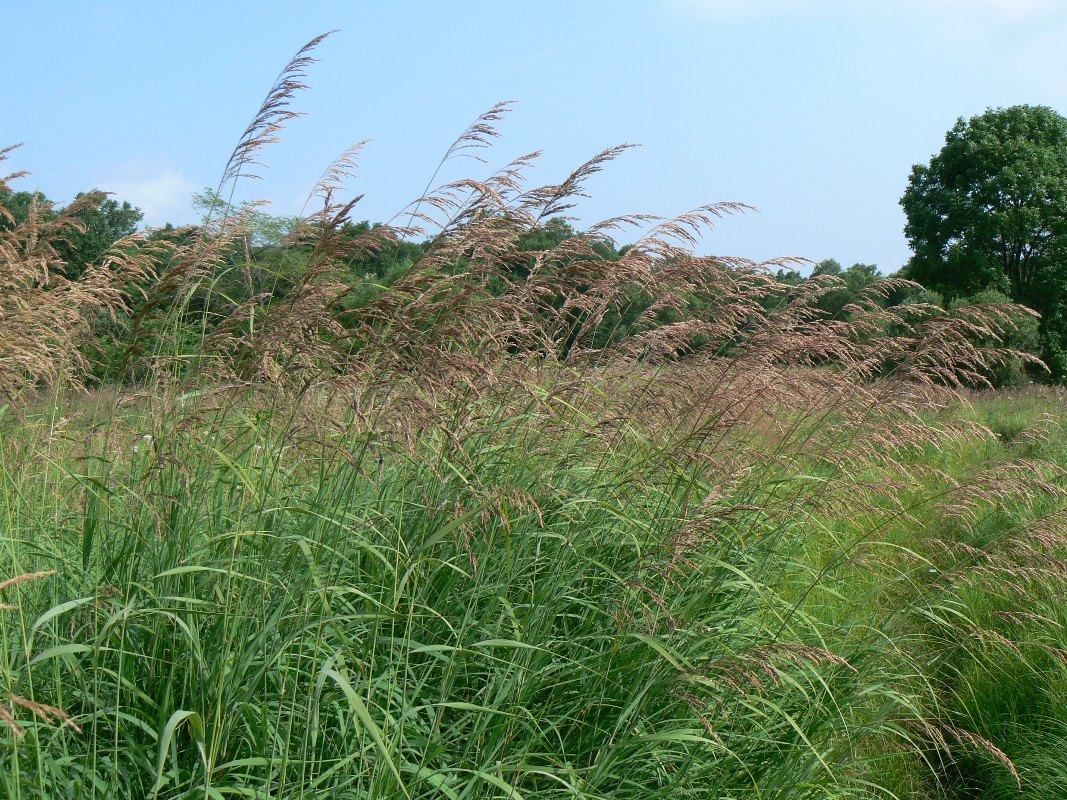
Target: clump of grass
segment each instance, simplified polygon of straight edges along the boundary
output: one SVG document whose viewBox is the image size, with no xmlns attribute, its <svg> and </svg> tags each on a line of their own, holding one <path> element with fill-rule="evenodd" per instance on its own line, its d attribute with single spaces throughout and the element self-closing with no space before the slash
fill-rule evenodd
<svg viewBox="0 0 1067 800">
<path fill-rule="evenodd" d="M 18 711 L 28 711 L 35 717 L 47 723 L 58 721 L 66 724 L 79 733 L 81 729 L 73 722 L 67 713 L 60 709 L 16 694 L 8 693 L 0 703 L 0 720 L 15 737 L 22 736 L 25 732 L 24 724 L 20 724 L 16 716 Z M 0 581 L 0 597 L 5 590 L 10 590 L 24 583 L 53 575 L 55 571 L 42 571 L 40 572 L 26 573 Z M 15 604 L 0 603 L 0 612 L 19 610 Z"/>
</svg>

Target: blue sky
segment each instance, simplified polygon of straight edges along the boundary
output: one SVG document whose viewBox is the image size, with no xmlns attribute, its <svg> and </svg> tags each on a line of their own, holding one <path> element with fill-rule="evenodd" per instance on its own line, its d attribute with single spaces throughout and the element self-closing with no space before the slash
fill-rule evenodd
<svg viewBox="0 0 1067 800">
<path fill-rule="evenodd" d="M 267 150 L 264 180 L 243 185 L 242 195 L 271 200 L 275 214 L 295 213 L 325 166 L 350 144 L 370 138 L 351 190 L 365 195 L 356 217 L 387 220 L 421 192 L 445 149 L 474 117 L 500 99 L 517 101 L 486 167 L 470 161 L 451 164 L 442 179 L 476 175 L 536 148 L 546 151 L 535 179 L 552 183 L 599 150 L 620 143 L 641 143 L 589 184 L 590 198 L 576 211 L 582 223 L 622 213 L 676 214 L 706 202 L 741 201 L 761 211 L 725 221 L 706 239 L 702 251 L 762 259 L 790 256 L 872 262 L 888 273 L 908 259 L 899 200 L 912 164 L 930 159 L 956 118 L 1015 103 L 1045 104 L 1067 114 L 1067 0 L 706 0 L 523 2 L 75 2 L 6 0 L 0 20 L 0 41 L 8 67 L 0 145 L 24 142 L 3 171 L 30 170 L 17 188 L 36 188 L 61 202 L 90 187 L 105 189 L 144 208 L 150 223 L 191 221 L 190 193 L 217 182 L 225 160 L 282 65 L 305 41 L 329 29 L 340 30 L 320 47 L 307 79 L 312 86 L 294 105 L 308 116 L 291 123 L 283 142 Z"/>
</svg>

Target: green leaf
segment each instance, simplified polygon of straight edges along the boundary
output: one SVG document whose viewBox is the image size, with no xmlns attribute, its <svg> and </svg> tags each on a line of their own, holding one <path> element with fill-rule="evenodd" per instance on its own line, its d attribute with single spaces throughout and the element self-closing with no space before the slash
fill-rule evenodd
<svg viewBox="0 0 1067 800">
<path fill-rule="evenodd" d="M 163 772 L 171 742 L 178 727 L 183 723 L 187 723 L 191 734 L 198 747 L 202 762 L 207 770 L 205 731 L 202 719 L 197 712 L 182 710 L 174 712 L 168 720 L 160 737 L 159 752 L 156 769 L 156 779 L 151 791 L 152 797 L 156 797 L 159 791 L 165 783 Z"/>
</svg>

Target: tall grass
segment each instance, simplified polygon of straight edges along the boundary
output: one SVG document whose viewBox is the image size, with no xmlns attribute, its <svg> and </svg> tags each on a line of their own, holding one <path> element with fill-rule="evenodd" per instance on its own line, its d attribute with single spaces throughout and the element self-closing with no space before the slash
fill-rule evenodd
<svg viewBox="0 0 1067 800">
<path fill-rule="evenodd" d="M 30 292 L 40 300 L 20 337 L 0 343 L 0 379 L 12 400 L 0 422 L 0 593 L 0 786 L 5 797 L 529 797 L 913 797 L 1058 795 L 1065 777 L 1054 756 L 1066 719 L 1055 698 L 1063 680 L 1061 439 L 1032 420 L 975 419 L 956 405 L 1000 361 L 1020 356 L 995 346 L 1019 310 L 988 304 L 947 313 L 927 306 L 885 306 L 894 281 L 877 284 L 834 319 L 817 310 L 833 279 L 781 287 L 765 264 L 693 254 L 699 234 L 738 204 L 714 205 L 671 219 L 614 218 L 544 251 L 523 246 L 547 219 L 568 210 L 619 148 L 598 156 L 555 185 L 529 188 L 526 155 L 491 175 L 429 190 L 406 211 L 407 225 L 344 236 L 350 205 L 333 202 L 355 150 L 327 169 L 317 191 L 323 207 L 292 234 L 308 262 L 285 296 L 225 290 L 235 247 L 247 233 L 247 212 L 225 213 L 169 242 L 121 242 L 86 287 L 62 279 L 62 263 L 40 258 L 51 234 L 39 217 L 0 228 L 0 289 L 0 322 L 18 327 Z M 84 368 L 84 338 L 102 312 L 124 321 L 145 386 L 85 397 L 63 389 Z M 316 40 L 286 67 L 228 164 L 219 197 L 281 129 Z M 417 232 L 429 238 L 418 260 L 359 306 L 346 305 L 349 260 Z M 488 144 L 503 106 L 480 117 L 445 156 Z M 652 226 L 616 260 L 602 256 L 608 233 Z M 642 311 L 623 334 L 612 326 L 637 302 Z"/>
</svg>

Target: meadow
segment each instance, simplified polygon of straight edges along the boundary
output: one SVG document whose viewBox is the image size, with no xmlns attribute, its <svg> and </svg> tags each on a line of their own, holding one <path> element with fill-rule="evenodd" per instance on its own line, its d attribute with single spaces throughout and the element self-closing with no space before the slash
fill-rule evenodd
<svg viewBox="0 0 1067 800">
<path fill-rule="evenodd" d="M 80 225 L 76 213 L 8 215 L 0 240 L 0 791 L 9 798 L 939 798 L 1062 797 L 1067 789 L 1064 576 L 1067 437 L 1058 424 L 1065 395 L 1054 387 L 991 391 L 992 377 L 1028 358 L 1004 345 L 1025 310 L 998 302 L 951 309 L 889 300 L 905 282 L 880 280 L 832 315 L 818 301 L 842 285 L 833 275 L 787 286 L 771 265 L 695 254 L 702 233 L 740 206 L 711 205 L 676 218 L 624 217 L 546 241 L 548 223 L 571 209 L 617 148 L 581 166 L 558 184 L 530 187 L 527 155 L 488 176 L 430 188 L 394 226 L 348 227 L 354 203 L 335 202 L 357 150 L 327 168 L 315 192 L 322 208 L 294 227 L 269 263 L 250 244 L 257 208 L 220 204 L 198 229 L 130 235 L 77 277 L 65 270 L 60 242 Z M 286 123 L 314 42 L 289 64 L 230 159 L 217 197 L 253 168 L 259 152 Z M 494 137 L 502 106 L 479 118 L 446 153 L 480 152 Z M 381 252 L 396 260 L 386 275 L 352 275 L 351 265 Z M 399 259 L 413 236 L 426 241 L 413 259 Z M 632 230 L 637 241 L 618 249 L 613 237 Z"/>
</svg>

